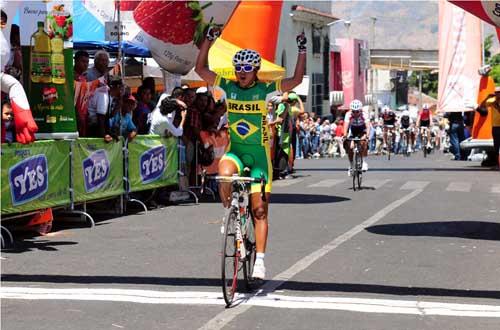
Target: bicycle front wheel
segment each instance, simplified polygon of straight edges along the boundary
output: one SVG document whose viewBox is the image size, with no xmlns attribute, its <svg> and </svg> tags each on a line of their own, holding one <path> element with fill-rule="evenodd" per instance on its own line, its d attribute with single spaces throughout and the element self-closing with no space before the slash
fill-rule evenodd
<svg viewBox="0 0 500 330">
<path fill-rule="evenodd" d="M 359 155 L 357 151 L 355 151 L 353 157 L 353 167 L 351 170 L 352 179 L 352 183 L 353 191 L 356 191 L 357 177 L 358 175 L 359 177 L 359 169 L 358 165 L 359 159 Z"/>
<path fill-rule="evenodd" d="M 362 167 L 363 161 L 361 156 L 358 156 L 357 173 L 357 184 L 358 190 L 361 190 L 362 178 Z"/>
<path fill-rule="evenodd" d="M 237 214 L 235 210 L 232 210 L 226 220 L 224 236 L 222 246 L 221 264 L 222 282 L 222 287 L 223 295 L 227 308 L 232 304 L 237 288 L 237 281 L 240 255 L 237 248 L 236 229 Z"/>
</svg>

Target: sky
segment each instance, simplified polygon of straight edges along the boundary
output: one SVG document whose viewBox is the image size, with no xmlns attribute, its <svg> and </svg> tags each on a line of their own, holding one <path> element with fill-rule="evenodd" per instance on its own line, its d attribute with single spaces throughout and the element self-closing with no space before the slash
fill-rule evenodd
<svg viewBox="0 0 500 330">
<path fill-rule="evenodd" d="M 332 37 L 346 37 L 349 33 L 351 37 L 364 39 L 370 42 L 374 36 L 374 48 L 391 49 L 438 49 L 438 1 L 332 1 L 332 15 L 342 19 L 351 19 L 351 24 L 348 29 L 342 22 L 332 26 Z M 495 34 L 495 29 L 485 22 L 485 34 Z M 494 53 L 499 52 L 498 38 L 495 37 Z M 374 30 L 371 17 L 375 17 L 376 21 Z"/>
</svg>

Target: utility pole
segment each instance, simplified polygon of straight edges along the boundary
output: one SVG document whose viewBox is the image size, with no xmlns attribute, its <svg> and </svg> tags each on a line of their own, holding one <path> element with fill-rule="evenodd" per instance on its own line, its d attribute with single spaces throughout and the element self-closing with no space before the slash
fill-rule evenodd
<svg viewBox="0 0 500 330">
<path fill-rule="evenodd" d="M 419 110 L 423 109 L 422 108 L 422 71 L 419 71 Z"/>
<path fill-rule="evenodd" d="M 376 116 L 378 117 L 378 107 L 375 100 L 374 95 L 374 86 L 373 88 L 374 82 L 374 68 L 373 70 L 371 63 L 371 59 L 370 62 L 370 93 L 372 100 L 372 105 L 375 111 Z M 371 31 L 371 38 L 370 55 L 370 59 L 372 54 L 371 50 L 375 48 L 375 26 L 377 19 L 377 18 L 373 16 L 369 18 L 372 20 Z"/>
</svg>

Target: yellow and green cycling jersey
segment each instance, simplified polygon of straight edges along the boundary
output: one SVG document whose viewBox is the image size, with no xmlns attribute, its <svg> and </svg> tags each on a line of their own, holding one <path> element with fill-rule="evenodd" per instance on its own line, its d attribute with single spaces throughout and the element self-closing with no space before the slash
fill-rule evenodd
<svg viewBox="0 0 500 330">
<path fill-rule="evenodd" d="M 250 88 L 242 88 L 236 83 L 219 76 L 217 76 L 214 87 L 219 87 L 224 91 L 228 114 L 230 143 L 230 147 L 227 153 L 222 159 L 233 161 L 238 168 L 241 176 L 244 167 L 250 168 L 250 175 L 259 180 L 262 172 L 266 180 L 266 191 L 270 193 L 272 184 L 272 164 L 270 150 L 270 132 L 267 119 L 268 112 L 266 103 L 269 98 L 281 91 L 281 81 L 271 82 L 272 83 L 256 82 Z M 254 183 L 251 187 L 252 192 L 260 192 L 260 183 Z"/>
</svg>

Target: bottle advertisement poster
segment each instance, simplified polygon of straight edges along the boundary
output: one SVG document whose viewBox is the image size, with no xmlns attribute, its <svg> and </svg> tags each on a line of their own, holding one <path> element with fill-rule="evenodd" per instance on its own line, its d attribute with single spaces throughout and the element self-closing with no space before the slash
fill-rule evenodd
<svg viewBox="0 0 500 330">
<path fill-rule="evenodd" d="M 39 128 L 36 138 L 77 138 L 77 131 L 74 101 L 73 61 L 73 51 L 72 46 L 73 26 L 72 1 L 46 1 L 44 2 L 24 2 L 19 10 L 21 26 L 21 41 L 23 52 L 23 82 L 30 104 L 33 116 Z"/>
</svg>

